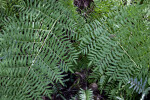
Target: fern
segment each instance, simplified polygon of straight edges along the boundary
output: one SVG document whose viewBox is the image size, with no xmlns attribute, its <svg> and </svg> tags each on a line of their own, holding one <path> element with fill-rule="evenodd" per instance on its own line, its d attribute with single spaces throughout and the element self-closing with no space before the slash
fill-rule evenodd
<svg viewBox="0 0 150 100">
<path fill-rule="evenodd" d="M 125 83 L 126 83 L 126 78 L 129 78 L 131 74 L 133 73 L 129 71 L 135 71 L 135 70 L 130 69 L 132 66 L 134 69 L 137 68 L 136 64 L 134 63 L 126 53 L 120 44 L 115 42 L 115 40 L 110 37 L 111 35 L 107 30 L 106 32 L 105 27 L 100 27 L 101 24 L 96 22 L 93 24 L 97 24 L 94 26 L 92 23 L 93 27 L 90 29 L 89 28 L 89 32 L 91 30 L 92 31 L 92 28 L 94 29 L 94 27 L 97 29 L 92 32 L 89 34 L 91 35 L 86 35 L 82 37 L 81 38 L 81 45 L 80 43 L 81 52 L 84 54 L 88 54 L 88 57 L 90 61 L 89 64 L 89 66 L 93 64 L 96 66 L 97 66 L 94 70 L 94 71 L 99 70 L 102 75 L 105 72 L 103 71 L 107 71 L 106 74 L 111 77 L 110 78 L 109 81 L 113 78 L 115 80 L 120 80 Z M 129 70 L 128 72 L 127 69 L 128 65 L 129 66 Z M 140 67 L 138 67 L 137 71 L 140 70 Z M 95 26 L 100 26 L 98 28 Z M 116 68 L 117 67 L 119 68 Z M 126 71 L 123 71 L 124 70 Z M 118 76 L 120 77 L 117 77 Z"/>
<path fill-rule="evenodd" d="M 5 9 L 6 3 L 6 1 L 4 0 L 0 0 L 0 9 Z"/>
<path fill-rule="evenodd" d="M 79 93 L 80 100 L 93 100 L 93 95 L 91 90 L 84 90 L 82 89 L 79 91 L 80 95 Z"/>
<path fill-rule="evenodd" d="M 94 78 L 98 81 L 100 86 L 103 91 L 104 87 L 104 86 L 108 87 L 108 85 L 113 88 L 114 81 L 119 84 L 119 89 L 124 89 L 123 85 L 126 84 L 131 77 L 139 75 L 141 71 L 141 69 L 145 68 L 150 65 L 149 64 L 149 56 L 150 51 L 149 51 L 147 43 L 149 43 L 149 29 L 148 18 L 147 14 L 148 6 L 146 5 L 138 5 L 136 6 L 124 7 L 120 10 L 112 12 L 111 12 L 107 15 L 110 17 L 100 18 L 98 19 L 98 23 L 94 22 L 92 22 L 91 26 L 88 26 L 87 31 L 88 34 L 83 37 L 81 44 L 81 52 L 88 55 L 88 57 L 90 61 L 89 65 L 93 65 L 93 70 L 94 76 L 98 75 L 99 76 Z M 111 89 L 105 89 L 105 91 L 109 93 Z M 103 76 L 104 77 L 107 77 L 106 82 L 101 80 L 104 80 Z M 116 95 L 118 95 L 112 92 L 112 97 Z M 103 79 L 99 79 L 100 76 Z M 91 74 L 92 78 L 93 74 Z M 110 82 L 113 81 L 113 83 Z M 113 89 L 116 90 L 118 89 Z"/>
<path fill-rule="evenodd" d="M 78 95 L 76 95 L 69 100 L 94 100 L 94 98 L 93 91 L 90 89 L 83 90 L 85 89 L 80 89 L 78 93 L 76 94 Z"/>
<path fill-rule="evenodd" d="M 55 0 L 26 0 L 24 4 L 18 4 L 17 6 L 20 12 L 11 16 L 7 17 L 3 19 L 3 27 L 0 32 L 0 99 L 5 100 L 27 100 L 36 99 L 40 100 L 44 96 L 51 98 L 51 95 L 57 93 L 64 99 L 65 99 L 57 86 L 61 87 L 65 86 L 65 77 L 67 72 L 71 72 L 78 71 L 82 69 L 89 69 L 90 75 L 87 79 L 89 83 L 96 82 L 99 86 L 100 93 L 104 92 L 107 94 L 109 99 L 117 99 L 116 97 L 127 99 L 127 100 L 134 99 L 136 95 L 131 96 L 130 89 L 126 88 L 128 82 L 133 85 L 129 88 L 134 88 L 138 92 L 144 91 L 146 82 L 145 80 L 144 85 L 136 79 L 131 79 L 138 76 L 141 79 L 146 76 L 147 76 L 150 64 L 149 60 L 150 48 L 148 44 L 150 43 L 149 34 L 149 6 L 147 2 L 144 2 L 144 4 L 135 6 L 131 5 L 121 7 L 119 6 L 113 11 L 106 11 L 107 13 L 105 17 L 95 18 L 98 20 L 90 21 L 87 17 L 87 21 L 79 15 L 76 12 L 71 1 L 67 2 Z M 93 100 L 93 91 L 89 89 L 84 90 L 82 88 L 77 96 L 82 100 Z"/>
<path fill-rule="evenodd" d="M 119 40 L 121 44 L 125 49 L 126 51 L 130 49 L 130 51 L 128 51 L 128 53 L 132 58 L 135 62 L 143 66 L 148 66 L 149 64 L 149 57 L 147 55 L 150 53 L 148 49 L 150 47 L 146 44 L 150 42 L 149 39 L 149 27 L 148 29 L 149 23 L 148 25 L 146 14 L 148 9 L 147 8 L 148 6 L 143 5 L 141 6 L 135 6 L 137 7 L 131 6 L 127 8 L 123 8 L 117 16 L 115 12 L 115 19 L 108 19 L 109 26 L 112 26 L 112 23 L 110 22 L 115 21 L 113 22 L 117 24 L 113 24 L 114 27 L 111 27 L 111 33 L 116 34 L 117 34 L 118 38 L 118 42 Z M 132 17 L 134 16 L 139 16 L 137 17 Z M 111 18 L 113 14 L 114 15 L 113 13 L 111 16 Z M 142 17 L 146 16 L 145 17 L 145 18 Z M 120 19 L 120 23 L 119 21 Z M 137 40 L 138 39 L 140 40 Z M 141 52 L 142 51 L 144 52 Z"/>
<path fill-rule="evenodd" d="M 149 87 L 145 89 L 147 81 L 147 79 L 146 77 L 143 83 L 142 77 L 139 82 L 137 78 L 132 79 L 134 78 L 131 78 L 128 82 L 131 86 L 128 88 L 133 88 L 133 92 L 134 91 L 138 92 L 138 94 L 142 93 L 141 99 L 139 100 L 144 100 L 145 97 L 148 93 L 150 89 L 150 87 Z"/>
<path fill-rule="evenodd" d="M 145 96 L 149 93 L 150 89 L 150 87 L 146 88 L 142 95 L 142 96 L 140 100 L 144 100 Z"/>
<path fill-rule="evenodd" d="M 66 33 L 71 30 L 72 33 L 73 29 L 73 25 L 75 24 L 71 18 L 67 20 L 65 18 L 71 15 L 67 12 L 65 12 L 65 8 L 59 3 L 54 0 L 46 1 L 48 2 L 38 0 L 33 2 L 28 0 L 26 6 L 21 6 L 21 13 L 19 14 L 19 18 L 15 17 L 10 17 L 5 20 L 4 25 L 5 23 L 4 29 L 1 33 L 0 50 L 1 54 L 0 55 L 1 59 L 0 68 L 0 82 L 1 86 L 0 93 L 7 96 L 10 100 L 13 99 L 25 100 L 26 99 L 40 99 L 44 95 L 50 97 L 52 90 L 52 86 L 48 85 L 58 83 L 64 85 L 63 80 L 64 75 L 63 72 L 71 71 L 71 66 L 72 68 L 74 61 L 76 64 L 77 54 L 76 49 L 72 46 L 71 39 L 72 36 Z M 61 10 L 64 9 L 64 11 Z"/>
<path fill-rule="evenodd" d="M 146 83 L 147 81 L 147 77 L 144 81 L 143 83 L 142 78 L 141 77 L 140 81 L 136 80 L 138 79 L 136 78 L 133 79 L 132 77 L 128 83 L 130 83 L 132 85 L 128 88 L 133 88 L 133 90 L 134 90 L 140 94 L 142 92 L 144 92 Z"/>
</svg>

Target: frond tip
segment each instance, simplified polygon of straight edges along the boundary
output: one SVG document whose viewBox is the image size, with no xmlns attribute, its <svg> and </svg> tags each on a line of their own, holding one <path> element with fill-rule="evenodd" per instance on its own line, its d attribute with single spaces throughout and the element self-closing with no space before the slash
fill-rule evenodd
<svg viewBox="0 0 150 100">
<path fill-rule="evenodd" d="M 131 84 L 132 85 L 128 88 L 133 88 L 133 90 L 139 93 L 139 94 L 143 92 L 144 92 L 146 83 L 147 82 L 147 78 L 146 77 L 143 83 L 142 78 L 141 78 L 139 82 L 137 78 L 132 79 L 134 78 L 132 78 L 127 82 Z"/>
<path fill-rule="evenodd" d="M 83 90 L 82 88 L 79 92 L 79 96 L 80 100 L 94 100 L 93 97 L 93 91 L 89 89 Z"/>
</svg>

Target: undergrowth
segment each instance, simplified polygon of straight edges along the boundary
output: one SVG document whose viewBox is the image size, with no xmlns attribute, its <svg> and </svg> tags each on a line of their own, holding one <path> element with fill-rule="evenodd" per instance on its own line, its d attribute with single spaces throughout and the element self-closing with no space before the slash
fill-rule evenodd
<svg viewBox="0 0 150 100">
<path fill-rule="evenodd" d="M 15 0 L 0 0 L 0 9 L 1 13 L 0 22 L 1 20 L 0 29 L 0 100 L 144 100 L 149 93 L 150 79 L 149 70 L 150 72 L 150 28 L 149 30 L 150 22 L 150 8 L 148 0 L 91 0 L 90 5 L 84 5 L 88 0 L 82 3 L 83 7 L 82 9 L 78 8 L 79 3 L 74 6 L 74 2 L 71 0 Z"/>
</svg>

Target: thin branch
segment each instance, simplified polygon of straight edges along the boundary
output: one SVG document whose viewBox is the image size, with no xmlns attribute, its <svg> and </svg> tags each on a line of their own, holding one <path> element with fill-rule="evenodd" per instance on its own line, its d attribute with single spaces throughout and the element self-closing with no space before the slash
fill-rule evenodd
<svg viewBox="0 0 150 100">
<path fill-rule="evenodd" d="M 119 45 L 125 53 L 135 65 L 137 67 L 139 67 L 129 54 L 127 52 L 119 42 L 118 43 Z"/>
</svg>

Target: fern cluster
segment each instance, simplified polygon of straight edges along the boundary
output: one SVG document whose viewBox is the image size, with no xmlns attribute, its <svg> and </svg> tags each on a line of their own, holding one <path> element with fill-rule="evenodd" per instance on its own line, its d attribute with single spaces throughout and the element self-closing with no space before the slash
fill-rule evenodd
<svg viewBox="0 0 150 100">
<path fill-rule="evenodd" d="M 85 20 L 82 16 L 78 15 L 72 1 L 54 0 L 25 0 L 23 4 L 18 4 L 17 6 L 20 12 L 11 16 L 7 17 L 3 19 L 3 27 L 0 32 L 0 100 L 42 100 L 43 95 L 44 96 L 51 98 L 53 94 L 58 91 L 55 90 L 57 86 L 64 87 L 66 81 L 65 77 L 69 71 L 72 73 L 86 69 L 90 70 L 90 74 L 87 78 L 89 84 L 94 82 L 98 84 L 100 93 L 105 92 L 109 99 L 123 98 L 128 100 L 132 100 L 136 98 L 136 93 L 131 97 L 133 91 L 129 88 L 134 88 L 134 90 L 142 92 L 148 87 L 147 81 L 144 82 L 144 87 L 142 84 L 143 81 L 138 82 L 137 80 L 150 77 L 149 72 L 150 61 L 149 57 L 150 53 L 150 45 L 149 12 L 149 3 L 145 2 L 141 5 L 137 4 L 136 5 L 119 6 L 122 3 L 118 3 L 118 7 L 111 12 L 110 9 L 102 16 L 93 20 L 90 20 L 91 16 Z M 81 89 L 78 97 L 82 100 L 93 100 L 93 90 L 85 88 L 86 90 Z M 115 0 L 111 2 L 114 5 L 116 1 Z M 131 87 L 127 84 L 131 82 Z"/>
</svg>

